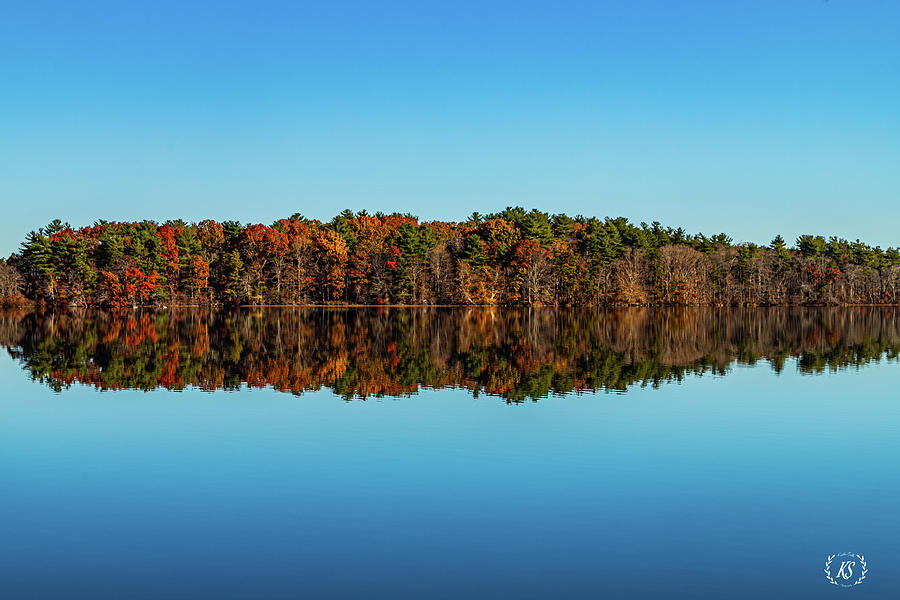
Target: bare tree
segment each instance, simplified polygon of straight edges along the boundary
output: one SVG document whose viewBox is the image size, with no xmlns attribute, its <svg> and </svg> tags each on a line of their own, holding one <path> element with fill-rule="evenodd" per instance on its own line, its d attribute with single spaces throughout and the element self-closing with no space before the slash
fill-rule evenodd
<svg viewBox="0 0 900 600">
<path fill-rule="evenodd" d="M 22 276 L 16 268 L 5 261 L 0 260 L 0 298 L 5 297 L 15 297 L 21 295 L 24 285 L 24 281 Z"/>
</svg>

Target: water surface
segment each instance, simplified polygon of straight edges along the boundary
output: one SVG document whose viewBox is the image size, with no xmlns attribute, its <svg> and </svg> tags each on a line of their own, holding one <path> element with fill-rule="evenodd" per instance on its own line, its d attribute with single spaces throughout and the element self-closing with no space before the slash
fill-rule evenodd
<svg viewBox="0 0 900 600">
<path fill-rule="evenodd" d="M 0 513 L 0 569 L 5 593 L 14 598 L 93 598 L 502 597 L 757 598 L 765 594 L 799 598 L 849 594 L 871 598 L 895 597 L 900 590 L 898 500 L 900 496 L 897 395 L 900 322 L 891 309 L 710 310 L 585 312 L 470 309 L 34 315 L 7 314 L 0 317 L 0 339 L 10 357 L 1 360 Z M 868 579 L 851 591 L 828 586 L 822 570 L 827 553 L 862 552 L 869 563 Z"/>
</svg>

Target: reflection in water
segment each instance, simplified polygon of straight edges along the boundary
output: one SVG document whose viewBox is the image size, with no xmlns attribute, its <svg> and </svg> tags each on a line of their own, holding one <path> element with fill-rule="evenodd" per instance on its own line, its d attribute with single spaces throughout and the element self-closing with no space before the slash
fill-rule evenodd
<svg viewBox="0 0 900 600">
<path fill-rule="evenodd" d="M 116 314 L 94 313 L 44 315 L 0 312 L 0 344 L 37 380 L 59 391 L 76 382 L 104 389 L 180 389 L 192 385 L 208 390 L 269 386 L 296 394 L 325 387 L 346 398 L 408 395 L 422 388 L 456 387 L 500 396 L 512 402 L 571 392 L 604 390 L 623 391 L 635 384 L 657 386 L 664 382 L 680 381 L 688 374 L 725 374 L 734 362 L 750 364 L 764 358 L 780 373 L 789 357 L 796 357 L 799 370 L 810 373 L 860 366 L 885 357 L 895 360 L 900 352 L 900 322 L 897 310 L 883 307 L 857 308 L 735 309 L 625 309 L 605 312 L 544 309 L 324 309 L 235 312 L 172 311 Z"/>
</svg>

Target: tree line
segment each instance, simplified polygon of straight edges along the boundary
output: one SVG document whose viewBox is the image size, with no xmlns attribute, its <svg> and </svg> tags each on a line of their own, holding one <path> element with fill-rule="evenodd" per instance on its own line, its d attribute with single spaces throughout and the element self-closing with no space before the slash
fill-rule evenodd
<svg viewBox="0 0 900 600">
<path fill-rule="evenodd" d="M 344 211 L 326 223 L 296 214 L 268 225 L 230 221 L 100 222 L 79 229 L 57 220 L 28 235 L 18 252 L 0 263 L 0 303 L 114 308 L 159 305 L 451 304 L 456 305 L 759 305 L 900 304 L 900 251 L 834 237 L 801 235 L 791 247 L 779 234 L 769 244 L 735 243 L 726 234 L 693 234 L 657 223 L 634 225 L 624 218 L 573 217 L 511 207 L 491 215 L 473 214 L 463 222 L 421 221 L 411 215 Z"/>
<path fill-rule="evenodd" d="M 346 399 L 411 395 L 423 388 L 464 388 L 474 395 L 484 393 L 515 402 L 562 394 L 601 390 L 622 392 L 635 385 L 655 387 L 693 375 L 727 374 L 734 363 L 750 364 L 765 360 L 779 373 L 793 359 L 802 374 L 859 367 L 871 361 L 900 357 L 900 312 L 893 307 L 739 308 L 683 307 L 663 309 L 552 309 L 475 307 L 461 308 L 381 308 L 361 309 L 279 309 L 253 310 L 85 311 L 0 313 L 0 342 L 33 378 L 59 391 L 77 383 L 104 389 L 182 389 L 191 385 L 205 390 L 255 388 L 271 388 L 295 394 L 326 388 Z"/>
</svg>

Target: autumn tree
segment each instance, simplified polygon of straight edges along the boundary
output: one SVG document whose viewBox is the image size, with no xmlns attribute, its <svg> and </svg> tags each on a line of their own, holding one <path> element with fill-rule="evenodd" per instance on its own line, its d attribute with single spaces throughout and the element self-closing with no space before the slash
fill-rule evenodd
<svg viewBox="0 0 900 600">
<path fill-rule="evenodd" d="M 43 306 L 228 304 L 387 303 L 542 304 L 757 304 L 900 304 L 900 251 L 833 236 L 801 235 L 791 249 L 779 235 L 764 247 L 747 242 L 735 245 L 726 234 L 695 234 L 657 222 L 633 224 L 624 218 L 573 217 L 510 206 L 497 214 L 474 214 L 462 222 L 420 221 L 413 215 L 344 211 L 325 223 L 296 214 L 267 225 L 245 225 L 236 221 L 188 223 L 182 220 L 118 222 L 98 221 L 78 229 L 58 220 L 28 234 L 19 251 L 5 265 L 2 285 Z"/>
</svg>

